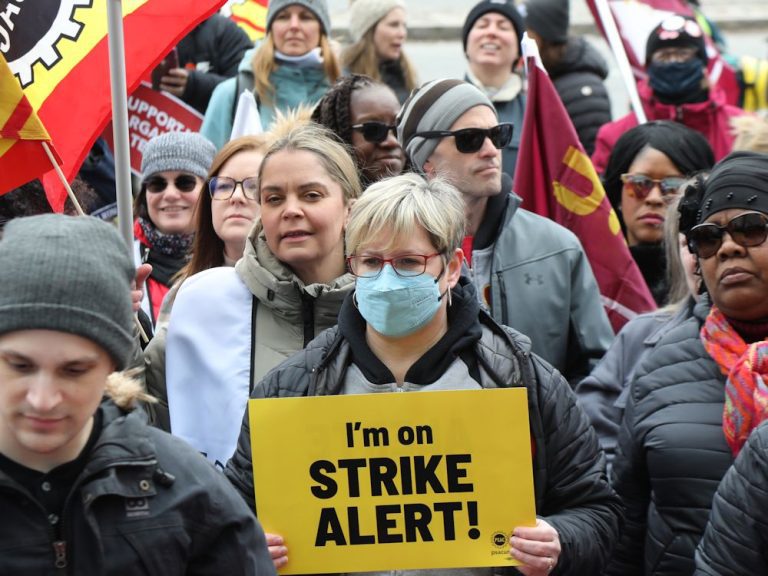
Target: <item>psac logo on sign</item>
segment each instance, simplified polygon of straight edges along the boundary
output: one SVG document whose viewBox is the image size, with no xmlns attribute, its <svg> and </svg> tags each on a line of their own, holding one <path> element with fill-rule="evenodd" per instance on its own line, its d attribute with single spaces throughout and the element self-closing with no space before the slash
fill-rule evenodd
<svg viewBox="0 0 768 576">
<path fill-rule="evenodd" d="M 515 527 L 535 524 L 530 442 L 525 388 L 497 390 L 475 390 L 413 394 L 374 394 L 326 397 L 253 400 L 249 404 L 257 510 L 266 531 L 283 535 L 289 548 L 289 562 L 281 574 L 325 573 L 407 569 L 509 566 L 518 563 L 509 556 L 508 538 Z"/>
</svg>

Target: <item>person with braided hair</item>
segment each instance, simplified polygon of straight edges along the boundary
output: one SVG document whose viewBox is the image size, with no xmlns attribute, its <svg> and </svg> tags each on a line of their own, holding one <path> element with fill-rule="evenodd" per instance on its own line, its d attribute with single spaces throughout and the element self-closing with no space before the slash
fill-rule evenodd
<svg viewBox="0 0 768 576">
<path fill-rule="evenodd" d="M 399 175 L 405 168 L 405 156 L 396 136 L 396 118 L 400 105 L 394 92 L 385 84 L 364 75 L 352 74 L 339 79 L 317 104 L 312 115 L 312 120 L 328 128 L 343 142 L 355 151 L 354 156 L 364 188 L 385 177 Z"/>
<path fill-rule="evenodd" d="M 613 468 L 613 484 L 625 503 L 626 518 L 623 534 L 606 574 L 694 574 L 694 554 L 706 526 L 716 489 L 753 429 L 768 418 L 768 390 L 764 384 L 768 371 L 768 194 L 768 156 L 751 152 L 736 152 L 721 160 L 701 186 L 687 189 L 680 207 L 682 229 L 687 229 L 686 236 L 690 250 L 696 257 L 706 292 L 697 303 L 690 318 L 665 334 L 639 367 L 630 388 Z M 739 574 L 759 573 L 763 571 L 735 571 Z"/>
</svg>

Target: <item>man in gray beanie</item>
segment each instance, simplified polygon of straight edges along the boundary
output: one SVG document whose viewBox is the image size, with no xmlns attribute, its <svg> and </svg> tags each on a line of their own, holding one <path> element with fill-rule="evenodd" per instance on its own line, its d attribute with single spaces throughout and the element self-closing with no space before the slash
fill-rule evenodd
<svg viewBox="0 0 768 576">
<path fill-rule="evenodd" d="M 0 247 L 3 276 L 0 285 L 0 486 L 0 508 L 4 516 L 0 528 L 0 574 L 40 574 L 62 571 L 73 574 L 151 574 L 155 575 L 218 574 L 275 575 L 263 532 L 247 506 L 225 478 L 184 442 L 148 425 L 139 401 L 150 401 L 139 382 L 115 371 L 125 368 L 133 345 L 132 311 L 130 285 L 134 272 L 128 249 L 114 227 L 96 218 L 52 214 L 14 219 L 7 225 Z"/>
<path fill-rule="evenodd" d="M 463 247 L 471 278 L 477 288 L 479 299 L 500 323 L 513 327 L 531 338 L 533 351 L 551 363 L 574 384 L 588 373 L 610 344 L 613 334 L 601 302 L 597 284 L 579 241 L 570 231 L 552 221 L 520 208 L 521 199 L 511 191 L 511 179 L 502 172 L 502 149 L 511 139 L 511 125 L 498 122 L 496 110 L 490 100 L 475 85 L 459 80 L 434 80 L 414 91 L 402 108 L 397 121 L 398 138 L 414 168 L 429 177 L 444 177 L 461 191 L 465 202 L 467 234 Z"/>
</svg>

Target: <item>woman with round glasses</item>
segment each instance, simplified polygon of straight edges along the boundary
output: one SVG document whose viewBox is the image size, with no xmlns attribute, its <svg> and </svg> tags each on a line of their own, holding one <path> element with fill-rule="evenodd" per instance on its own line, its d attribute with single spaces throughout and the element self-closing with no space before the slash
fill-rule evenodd
<svg viewBox="0 0 768 576">
<path fill-rule="evenodd" d="M 768 296 L 768 156 L 739 151 L 719 162 L 702 186 L 688 188 L 681 205 L 683 219 L 695 221 L 687 234 L 689 246 L 696 256 L 706 292 L 693 311 L 693 317 L 666 334 L 642 363 L 631 385 L 614 465 L 614 486 L 624 500 L 627 518 L 622 539 L 616 550 L 609 574 L 637 573 L 641 565 L 645 574 L 693 574 L 694 552 L 705 527 L 716 488 L 752 429 L 768 416 L 767 364 Z"/>
<path fill-rule="evenodd" d="M 396 136 L 396 118 L 400 105 L 394 93 L 389 87 L 366 76 L 353 74 L 339 79 L 336 83 L 317 104 L 312 115 L 312 120 L 326 127 L 335 133 L 341 140 L 355 151 L 355 157 L 362 183 L 364 187 L 385 177 L 397 175 L 403 171 L 405 164 L 405 156 Z"/>
<path fill-rule="evenodd" d="M 238 75 L 219 84 L 212 94 L 200 131 L 220 149 L 230 138 L 235 112 L 240 94 L 247 89 L 252 91 L 257 99 L 261 123 L 265 130 L 270 129 L 279 113 L 317 102 L 341 75 L 339 60 L 330 42 L 331 25 L 327 0 L 270 0 L 267 11 L 265 37 L 257 43 L 255 48 L 246 52 L 238 68 Z"/>
<path fill-rule="evenodd" d="M 205 179 L 216 151 L 214 145 L 199 134 L 191 132 L 170 132 L 151 139 L 144 147 L 141 166 L 143 177 L 142 185 L 134 204 L 135 221 L 134 226 L 136 261 L 152 264 L 152 271 L 143 290 L 142 307 L 155 324 L 158 320 L 163 300 L 168 292 L 174 277 L 187 262 L 194 238 L 195 227 L 193 218 L 194 208 L 205 183 Z"/>
<path fill-rule="evenodd" d="M 699 133 L 678 123 L 669 121 L 654 121 L 636 127 L 625 133 L 617 142 L 611 154 L 603 179 L 606 193 L 617 215 L 631 252 L 657 304 L 662 305 L 667 302 L 668 285 L 665 274 L 666 267 L 663 243 L 663 229 L 669 202 L 677 196 L 680 187 L 688 176 L 697 171 L 711 168 L 714 163 L 713 153 L 706 139 Z"/>
<path fill-rule="evenodd" d="M 316 124 L 298 122 L 269 146 L 258 172 L 260 216 L 247 236 L 244 255 L 233 268 L 217 267 L 189 277 L 180 288 L 173 307 L 167 333 L 165 372 L 171 432 L 187 441 L 222 467 L 234 451 L 249 391 L 273 367 L 308 344 L 321 331 L 335 324 L 341 303 L 354 286 L 354 278 L 347 273 L 344 255 L 344 233 L 349 207 L 361 191 L 355 164 L 345 147 L 326 130 Z"/>
<path fill-rule="evenodd" d="M 521 562 L 521 573 L 544 576 L 553 570 L 569 574 L 599 574 L 619 528 L 620 504 L 608 484 L 596 438 L 563 377 L 530 351 L 527 338 L 495 322 L 479 305 L 472 283 L 461 275 L 464 254 L 460 248 L 465 228 L 464 202 L 458 190 L 438 178 L 428 182 L 416 174 L 407 174 L 374 183 L 352 207 L 346 234 L 347 263 L 356 280 L 355 293 L 347 297 L 339 313 L 338 326 L 326 331 L 289 362 L 270 372 L 253 391 L 252 398 L 291 396 L 434 391 L 522 386 L 528 389 L 535 478 L 536 507 L 539 517 L 535 527 L 517 527 L 509 541 L 510 553 Z M 225 472 L 244 498 L 253 505 L 253 483 L 249 423 L 246 415 L 235 454 Z M 290 546 L 278 534 L 267 535 L 276 567 L 290 563 Z M 456 571 L 473 576 L 493 575 L 493 568 Z"/>
<path fill-rule="evenodd" d="M 258 170 L 267 148 L 267 137 L 263 135 L 240 137 L 227 143 L 213 159 L 205 192 L 199 195 L 194 211 L 196 224 L 191 258 L 173 279 L 173 286 L 163 301 L 157 324 L 156 333 L 144 352 L 146 384 L 151 394 L 157 398 L 158 402 L 147 407 L 153 424 L 165 430 L 170 430 L 165 377 L 165 360 L 167 327 L 175 298 L 181 283 L 193 275 L 208 269 L 221 266 L 233 267 L 243 254 L 248 233 L 259 214 L 258 193 Z"/>
</svg>

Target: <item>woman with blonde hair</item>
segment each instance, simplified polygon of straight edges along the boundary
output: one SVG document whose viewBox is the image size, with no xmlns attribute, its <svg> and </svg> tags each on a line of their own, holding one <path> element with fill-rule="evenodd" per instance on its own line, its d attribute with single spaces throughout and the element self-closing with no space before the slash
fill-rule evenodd
<svg viewBox="0 0 768 576">
<path fill-rule="evenodd" d="M 535 526 L 515 528 L 504 548 L 519 562 L 521 574 L 542 576 L 555 570 L 563 574 L 599 574 L 620 526 L 621 504 L 607 483 L 597 439 L 563 376 L 530 351 L 529 340 L 510 328 L 499 325 L 480 306 L 472 283 L 462 275 L 465 222 L 464 202 L 458 190 L 441 179 L 426 180 L 416 174 L 406 174 L 374 182 L 352 207 L 346 234 L 347 263 L 357 282 L 354 294 L 347 297 L 340 311 L 338 326 L 324 332 L 294 358 L 268 373 L 253 391 L 253 398 L 325 395 L 407 393 L 523 387 L 528 393 L 537 518 Z M 224 472 L 248 502 L 253 506 L 254 486 L 249 424 L 245 417 L 237 449 Z M 266 535 L 276 567 L 290 565 L 290 544 L 276 534 Z M 470 568 L 463 570 L 432 570 L 424 573 L 492 576 L 493 568 Z"/>
<path fill-rule="evenodd" d="M 47 573 L 197 576 L 219 574 L 266 575 L 275 573 L 259 524 L 230 485 L 185 443 L 146 425 L 144 412 L 135 405 L 147 399 L 138 383 L 122 372 L 128 364 L 134 341 L 131 288 L 135 267 L 116 228 L 95 218 L 49 214 L 15 219 L 7 225 L 0 247 L 0 260 L 6 273 L 0 287 L 0 506 L 2 510 L 0 569 L 1 574 L 43 574 Z"/>
<path fill-rule="evenodd" d="M 173 307 L 167 335 L 165 373 L 171 432 L 186 440 L 213 461 L 223 465 L 234 450 L 249 391 L 270 369 L 309 343 L 317 334 L 336 323 L 341 302 L 354 286 L 354 277 L 347 273 L 344 256 L 344 233 L 349 207 L 362 191 L 355 164 L 348 151 L 328 130 L 310 123 L 297 125 L 271 144 L 258 173 L 260 216 L 247 237 L 244 255 L 233 268 L 217 267 L 188 278 L 181 287 Z"/>
<path fill-rule="evenodd" d="M 246 52 L 238 70 L 238 75 L 218 85 L 212 95 L 200 131 L 220 148 L 229 140 L 236 107 L 239 96 L 246 89 L 253 91 L 259 106 L 262 127 L 268 131 L 276 117 L 277 112 L 316 103 L 341 74 L 341 67 L 329 39 L 331 23 L 326 0 L 270 0 L 267 13 L 265 37 L 255 48 Z"/>
<path fill-rule="evenodd" d="M 364 75 L 388 85 L 395 93 L 401 105 L 418 83 L 414 68 L 403 50 L 403 45 L 407 36 L 405 4 L 402 0 L 351 0 L 349 32 L 353 43 L 342 51 L 342 62 L 345 69 L 351 73 Z"/>
</svg>

